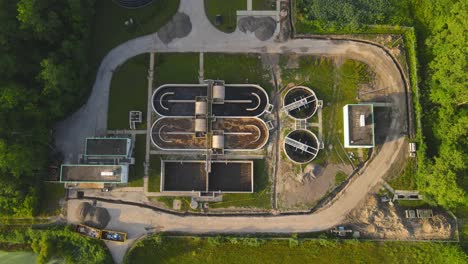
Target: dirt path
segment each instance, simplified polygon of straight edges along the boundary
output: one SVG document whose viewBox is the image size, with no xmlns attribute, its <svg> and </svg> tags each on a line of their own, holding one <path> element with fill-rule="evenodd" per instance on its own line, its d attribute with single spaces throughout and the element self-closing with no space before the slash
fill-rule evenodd
<svg viewBox="0 0 468 264">
<path fill-rule="evenodd" d="M 137 207 L 104 203 L 99 205 L 111 209 L 112 220 L 108 228 L 128 231 L 130 236 L 129 243 L 119 246 L 114 257 L 117 262 L 121 262 L 126 249 L 134 239 L 147 233 L 146 227 L 156 227 L 162 231 L 179 231 L 193 233 L 227 233 L 282 232 L 286 233 L 315 231 L 327 229 L 342 222 L 346 216 L 366 195 L 368 191 L 380 181 L 396 158 L 404 149 L 404 141 L 406 113 L 404 84 L 399 72 L 391 57 L 378 47 L 363 43 L 342 40 L 293 39 L 283 43 L 275 42 L 273 38 L 265 41 L 260 41 L 252 34 L 247 34 L 237 31 L 231 34 L 222 33 L 211 26 L 204 13 L 203 0 L 182 0 L 179 11 L 189 15 L 193 26 L 189 35 L 183 38 L 174 40 L 166 45 L 160 41 L 156 34 L 149 35 L 125 42 L 108 53 L 100 65 L 92 92 L 87 104 L 56 127 L 56 144 L 58 148 L 69 155 L 65 156 L 66 161 L 73 161 L 82 150 L 83 143 L 86 136 L 104 135 L 106 131 L 109 89 L 113 71 L 128 59 L 141 53 L 154 52 L 211 52 L 234 53 L 291 53 L 327 56 L 339 56 L 364 62 L 369 65 L 376 74 L 378 88 L 390 87 L 392 94 L 387 97 L 392 103 L 392 122 L 388 126 L 388 135 L 379 152 L 361 175 L 353 179 L 328 207 L 309 215 L 299 215 L 264 217 L 217 217 L 195 216 L 183 217 L 160 213 Z M 72 210 L 76 205 L 76 201 L 70 201 L 68 206 Z M 77 222 L 71 213 L 68 222 Z"/>
</svg>

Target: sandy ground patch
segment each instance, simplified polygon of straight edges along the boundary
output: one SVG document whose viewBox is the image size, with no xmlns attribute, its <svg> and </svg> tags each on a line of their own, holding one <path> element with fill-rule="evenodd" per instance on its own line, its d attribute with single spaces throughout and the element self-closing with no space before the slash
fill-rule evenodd
<svg viewBox="0 0 468 264">
<path fill-rule="evenodd" d="M 377 195 L 369 195 L 367 199 L 357 208 L 350 213 L 349 220 L 350 224 L 357 230 L 360 231 L 363 237 L 382 239 L 411 240 L 415 239 L 436 240 L 447 240 L 452 239 L 455 231 L 455 223 L 453 218 L 443 211 L 433 210 L 435 217 L 428 219 L 407 219 L 404 212 L 405 208 L 387 203 L 380 202 Z"/>
</svg>

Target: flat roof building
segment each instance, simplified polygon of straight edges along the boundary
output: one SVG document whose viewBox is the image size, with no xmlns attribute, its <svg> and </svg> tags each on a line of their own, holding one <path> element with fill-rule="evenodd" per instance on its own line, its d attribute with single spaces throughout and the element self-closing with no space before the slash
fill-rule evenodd
<svg viewBox="0 0 468 264">
<path fill-rule="evenodd" d="M 344 148 L 371 148 L 375 146 L 374 118 L 373 109 L 373 104 L 348 104 L 343 107 L 344 133 Z"/>
<path fill-rule="evenodd" d="M 82 164 L 63 164 L 61 167 L 60 182 L 67 183 L 124 183 L 128 182 L 128 165 L 104 165 Z"/>
<path fill-rule="evenodd" d="M 67 183 L 67 187 L 78 188 L 102 188 L 105 184 L 128 183 L 129 166 L 135 162 L 132 157 L 132 139 L 124 137 L 91 137 L 86 139 L 85 146 L 85 152 L 79 164 L 62 164 L 60 171 L 60 182 Z"/>
</svg>

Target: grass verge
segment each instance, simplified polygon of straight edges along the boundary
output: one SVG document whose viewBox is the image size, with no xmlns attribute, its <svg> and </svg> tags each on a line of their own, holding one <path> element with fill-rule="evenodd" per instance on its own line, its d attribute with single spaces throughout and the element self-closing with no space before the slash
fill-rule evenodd
<svg viewBox="0 0 468 264">
<path fill-rule="evenodd" d="M 115 70 L 111 83 L 109 98 L 108 115 L 108 129 L 129 129 L 129 111 L 134 110 L 142 111 L 144 113 L 143 120 L 146 120 L 145 114 L 147 109 L 147 94 L 148 88 L 147 71 L 149 64 L 149 58 L 148 54 L 143 54 L 130 59 Z M 137 127 L 141 129 L 145 127 L 145 122 L 144 122 Z"/>
<path fill-rule="evenodd" d="M 135 149 L 134 150 L 135 164 L 130 166 L 129 176 L 129 180 L 127 186 L 132 187 L 142 187 L 144 183 L 143 181 L 144 173 L 144 164 L 146 152 L 146 135 L 142 134 L 138 134 L 140 135 L 136 135 Z"/>
<path fill-rule="evenodd" d="M 206 238 L 194 237 L 163 237 L 158 234 L 136 243 L 125 257 L 124 263 L 128 264 L 139 263 L 145 263 L 149 259 L 157 263 L 279 263 L 283 264 L 288 263 L 448 263 L 457 264 L 466 263 L 467 257 L 458 245 L 437 243 L 395 242 L 359 242 L 355 240 L 332 240 L 323 238 L 315 240 L 301 240 L 295 236 L 284 239 L 263 239 L 248 237 L 210 237 Z"/>
<path fill-rule="evenodd" d="M 160 192 L 161 169 L 161 161 L 160 156 L 156 156 L 154 155 L 150 157 L 150 165 L 148 183 L 148 192 Z"/>
<path fill-rule="evenodd" d="M 191 198 L 192 197 L 188 197 L 184 196 L 185 197 L 180 196 L 174 197 L 176 196 L 160 196 L 158 197 L 152 197 L 152 199 L 154 199 L 160 202 L 164 203 L 165 206 L 170 209 L 174 209 L 173 206 L 174 199 L 175 200 L 180 200 L 181 202 L 180 212 L 181 211 L 197 211 L 190 208 Z"/>
</svg>

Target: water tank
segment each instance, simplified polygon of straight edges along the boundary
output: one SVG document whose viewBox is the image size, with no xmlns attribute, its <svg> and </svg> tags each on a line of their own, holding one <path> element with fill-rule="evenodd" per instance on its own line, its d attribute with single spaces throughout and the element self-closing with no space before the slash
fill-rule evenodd
<svg viewBox="0 0 468 264">
<path fill-rule="evenodd" d="M 202 118 L 199 118 L 195 119 L 195 132 L 206 132 L 207 128 L 207 126 L 206 119 Z"/>
<path fill-rule="evenodd" d="M 224 135 L 213 135 L 212 142 L 212 148 L 215 149 L 224 149 Z"/>
<path fill-rule="evenodd" d="M 198 101 L 196 102 L 195 103 L 195 115 L 206 115 L 207 113 L 207 102 L 205 101 Z"/>
<path fill-rule="evenodd" d="M 217 84 L 212 87 L 212 98 L 215 100 L 224 100 L 225 98 L 225 89 L 224 85 L 221 85 Z"/>
</svg>

